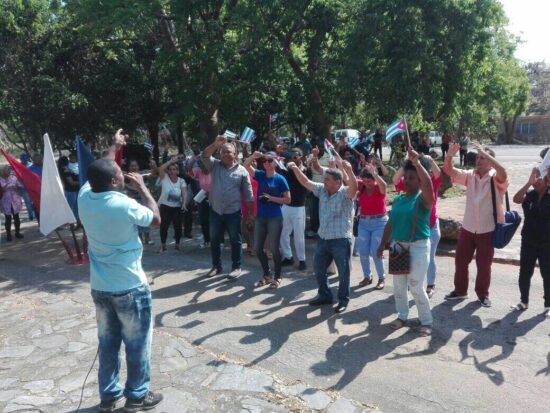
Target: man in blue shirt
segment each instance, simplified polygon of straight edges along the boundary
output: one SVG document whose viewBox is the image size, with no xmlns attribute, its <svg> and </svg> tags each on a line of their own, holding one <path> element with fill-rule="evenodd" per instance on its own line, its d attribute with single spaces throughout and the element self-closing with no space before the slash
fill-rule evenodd
<svg viewBox="0 0 550 413">
<path fill-rule="evenodd" d="M 88 236 L 92 295 L 96 310 L 99 345 L 99 361 L 98 382 L 101 402 L 99 412 L 110 412 L 115 410 L 117 403 L 126 396 L 125 412 L 136 412 L 151 409 L 162 401 L 162 394 L 150 392 L 150 354 L 152 334 L 152 302 L 151 293 L 141 263 L 143 247 L 138 235 L 138 226 L 158 226 L 160 222 L 160 213 L 140 174 L 130 173 L 124 176 L 119 166 L 111 159 L 99 159 L 90 165 L 87 172 L 88 181 L 80 191 L 78 199 L 80 218 Z M 127 381 L 124 389 L 119 383 L 120 348 L 122 341 L 125 345 L 127 369 Z M 123 194 L 125 177 L 140 194 L 143 205 Z"/>
<path fill-rule="evenodd" d="M 42 176 L 43 160 L 43 156 L 38 153 L 34 153 L 32 157 L 32 164 L 27 168 L 30 170 L 35 173 L 39 176 Z"/>
</svg>

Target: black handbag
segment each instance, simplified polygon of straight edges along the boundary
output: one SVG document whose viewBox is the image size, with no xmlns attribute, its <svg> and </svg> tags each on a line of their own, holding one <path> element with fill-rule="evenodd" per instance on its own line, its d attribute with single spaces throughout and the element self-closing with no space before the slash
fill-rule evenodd
<svg viewBox="0 0 550 413">
<path fill-rule="evenodd" d="M 404 275 L 410 273 L 410 246 L 405 246 L 399 242 L 395 242 L 390 248 L 389 257 L 389 266 L 388 273 L 394 275 Z M 414 235 L 418 218 L 418 213 L 419 203 L 417 198 L 416 204 L 416 208 L 415 219 L 412 226 L 410 235 L 409 239 L 409 243 L 412 242 Z"/>
<path fill-rule="evenodd" d="M 358 232 L 359 220 L 360 218 L 358 214 L 359 212 L 359 204 L 356 209 L 355 216 L 354 214 L 353 221 L 353 225 L 352 229 L 353 235 L 354 237 L 358 237 Z"/>
<path fill-rule="evenodd" d="M 506 247 L 514 235 L 521 222 L 522 219 L 516 211 L 510 211 L 510 205 L 507 191 L 505 195 L 506 202 L 505 223 L 502 224 L 497 222 L 496 201 L 496 193 L 493 178 L 491 176 L 491 190 L 492 196 L 493 214 L 495 226 L 495 229 L 493 233 L 493 247 L 499 249 Z"/>
</svg>

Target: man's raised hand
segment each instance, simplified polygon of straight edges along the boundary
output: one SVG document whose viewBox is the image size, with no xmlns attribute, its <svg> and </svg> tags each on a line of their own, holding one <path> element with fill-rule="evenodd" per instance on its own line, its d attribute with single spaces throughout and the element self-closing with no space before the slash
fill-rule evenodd
<svg viewBox="0 0 550 413">
<path fill-rule="evenodd" d="M 115 147 L 117 150 L 119 149 L 126 144 L 126 141 L 127 135 L 123 134 L 123 129 L 121 128 L 117 130 L 114 137 L 114 143 Z"/>
</svg>

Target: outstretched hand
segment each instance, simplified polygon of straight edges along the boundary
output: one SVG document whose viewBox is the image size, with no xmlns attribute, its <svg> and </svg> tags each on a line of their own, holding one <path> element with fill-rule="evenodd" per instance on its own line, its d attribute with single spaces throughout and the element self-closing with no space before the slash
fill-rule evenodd
<svg viewBox="0 0 550 413">
<path fill-rule="evenodd" d="M 219 146 L 220 146 L 226 143 L 227 141 L 227 139 L 225 135 L 218 135 L 215 140 L 215 144 Z"/>
<path fill-rule="evenodd" d="M 128 136 L 123 133 L 123 129 L 121 128 L 116 131 L 114 138 L 114 143 L 115 147 L 118 151 L 122 146 L 126 145 L 126 139 Z"/>
<path fill-rule="evenodd" d="M 453 157 L 459 152 L 460 148 L 460 144 L 456 143 L 455 143 L 453 144 L 452 144 L 447 153 L 447 156 Z"/>
</svg>

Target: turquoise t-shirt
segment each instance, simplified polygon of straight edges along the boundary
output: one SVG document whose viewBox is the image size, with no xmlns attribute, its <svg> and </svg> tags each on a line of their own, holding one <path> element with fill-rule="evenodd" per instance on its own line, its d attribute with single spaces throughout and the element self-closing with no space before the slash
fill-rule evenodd
<svg viewBox="0 0 550 413">
<path fill-rule="evenodd" d="M 429 238 L 430 236 L 429 220 L 431 208 L 425 208 L 420 191 L 415 196 L 407 197 L 403 194 L 396 197 L 393 203 L 389 221 L 391 226 L 391 240 L 398 241 L 409 242 L 412 227 L 416 214 L 416 202 L 419 202 L 418 209 L 418 217 L 416 226 L 412 241 L 416 241 Z"/>
<path fill-rule="evenodd" d="M 81 221 L 86 231 L 89 245 L 88 250 L 90 262 L 90 278 L 92 290 L 113 292 L 129 290 L 147 283 L 146 276 L 142 268 L 141 261 L 143 247 L 138 235 L 137 226 L 148 227 L 153 219 L 153 212 L 122 193 L 114 191 L 96 193 L 92 191 L 90 186 L 87 182 L 80 190 L 78 198 L 78 206 Z"/>
</svg>

